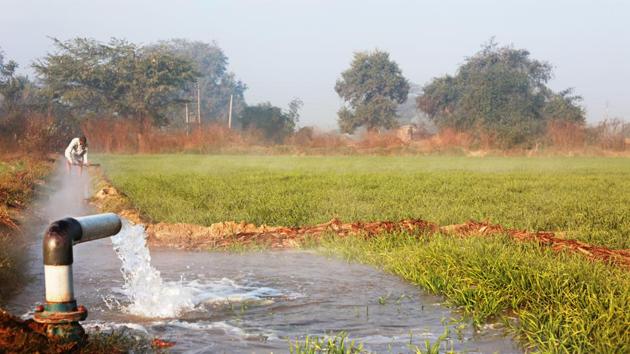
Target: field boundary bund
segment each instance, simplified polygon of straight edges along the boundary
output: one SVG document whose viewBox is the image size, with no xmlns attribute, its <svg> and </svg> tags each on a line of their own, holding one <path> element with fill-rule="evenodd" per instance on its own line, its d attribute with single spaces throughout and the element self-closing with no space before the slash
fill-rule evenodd
<svg viewBox="0 0 630 354">
<path fill-rule="evenodd" d="M 381 233 L 402 232 L 433 234 L 442 233 L 462 237 L 507 235 L 512 239 L 519 242 L 535 242 L 542 246 L 547 246 L 558 252 L 564 250 L 582 255 L 592 260 L 597 260 L 617 265 L 630 270 L 630 250 L 616 250 L 584 243 L 576 240 L 559 238 L 552 232 L 531 232 L 508 228 L 487 222 L 469 221 L 463 224 L 448 225 L 441 227 L 434 223 L 420 219 L 406 219 L 398 221 L 381 221 L 344 223 L 337 218 L 325 223 L 302 227 L 282 227 L 258 226 L 246 223 L 225 222 L 215 223 L 207 227 L 190 224 L 172 224 L 164 223 L 150 224 L 147 228 L 149 244 L 158 247 L 171 247 L 191 249 L 225 249 L 236 246 L 263 245 L 275 249 L 295 248 L 309 238 L 316 238 L 329 234 L 334 234 L 341 237 L 362 236 L 373 237 Z"/>
<path fill-rule="evenodd" d="M 329 234 L 334 234 L 342 237 L 363 235 L 369 237 L 388 232 L 403 232 L 431 234 L 442 233 L 462 237 L 477 237 L 507 235 L 512 239 L 519 242 L 535 242 L 541 246 L 550 247 L 556 252 L 565 251 L 579 254 L 589 259 L 601 261 L 630 270 L 630 249 L 613 249 L 586 243 L 576 240 L 559 237 L 554 232 L 542 231 L 533 232 L 509 228 L 496 224 L 471 220 L 466 223 L 440 226 L 432 222 L 420 219 L 405 219 L 397 221 L 381 221 L 344 223 L 336 217 L 325 223 L 300 227 L 290 227 L 259 225 L 243 222 L 225 221 L 206 226 L 182 223 L 152 223 L 143 218 L 138 211 L 131 207 L 127 198 L 103 178 L 105 186 L 98 191 L 92 201 L 101 208 L 111 205 L 108 200 L 119 206 L 119 210 L 113 210 L 132 222 L 146 224 L 149 246 L 188 249 L 226 249 L 243 246 L 252 246 L 259 245 L 274 249 L 296 248 L 309 238 L 316 238 Z"/>
</svg>

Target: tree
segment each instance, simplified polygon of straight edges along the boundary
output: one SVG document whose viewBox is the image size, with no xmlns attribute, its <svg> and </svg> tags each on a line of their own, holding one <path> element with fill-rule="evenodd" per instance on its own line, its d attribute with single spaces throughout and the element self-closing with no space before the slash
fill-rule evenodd
<svg viewBox="0 0 630 354">
<path fill-rule="evenodd" d="M 299 120 L 300 116 L 300 110 L 303 106 L 303 101 L 299 98 L 295 97 L 289 102 L 288 109 L 288 116 L 290 120 L 294 123 L 293 126 L 292 131 L 294 130 L 295 126 Z"/>
<path fill-rule="evenodd" d="M 280 143 L 288 136 L 294 132 L 299 118 L 299 110 L 303 104 L 300 99 L 296 98 L 290 102 L 288 112 L 283 111 L 280 107 L 273 106 L 268 102 L 252 106 L 246 106 L 241 113 L 239 119 L 244 130 L 253 128 L 260 130 L 268 140 Z"/>
<path fill-rule="evenodd" d="M 106 43 L 101 43 L 91 39 L 78 38 L 65 42 L 53 39 L 57 52 L 47 56 L 33 65 L 44 86 L 46 94 L 52 102 L 68 107 L 71 112 L 79 116 L 98 115 L 109 115 L 136 119 L 143 123 L 150 122 L 159 125 L 167 124 L 166 113 L 167 109 L 182 100 L 181 93 L 184 88 L 196 79 L 197 74 L 190 62 L 166 51 L 154 50 L 146 50 L 124 40 L 113 39 Z"/>
<path fill-rule="evenodd" d="M 433 80 L 423 88 L 423 94 L 417 98 L 417 108 L 423 112 L 440 128 L 450 128 L 471 133 L 478 138 L 482 133 L 494 136 L 497 142 L 507 147 L 524 143 L 544 133 L 547 119 L 560 109 L 564 112 L 572 111 L 572 119 L 583 120 L 583 110 L 577 104 L 578 96 L 568 96 L 571 90 L 556 95 L 546 84 L 552 76 L 551 64 L 531 59 L 529 51 L 506 46 L 500 48 L 492 39 L 482 50 L 466 60 L 454 76 L 447 75 Z"/>
<path fill-rule="evenodd" d="M 571 123 L 585 124 L 585 109 L 578 104 L 582 101 L 582 97 L 578 95 L 573 95 L 573 89 L 567 89 L 556 93 L 550 93 L 543 109 L 543 116 L 546 121 L 561 121 Z"/>
<path fill-rule="evenodd" d="M 0 49 L 0 114 L 4 115 L 8 115 L 25 109 L 27 104 L 29 89 L 33 87 L 27 77 L 17 74 L 18 64 L 12 60 L 8 60 L 5 64 L 3 52 Z"/>
<path fill-rule="evenodd" d="M 388 53 L 377 50 L 373 52 L 363 52 L 355 53 L 350 68 L 343 72 L 340 79 L 336 82 L 335 90 L 338 94 L 348 105 L 341 108 L 338 113 L 338 123 L 343 133 L 351 133 L 361 126 L 365 126 L 369 131 L 381 128 L 391 129 L 397 125 L 397 119 L 396 108 L 406 100 L 410 87 L 408 81 L 402 76 L 402 72 L 396 63 L 390 59 Z"/>
<path fill-rule="evenodd" d="M 166 51 L 191 62 L 195 71 L 199 74 L 198 80 L 201 97 L 201 114 L 204 121 L 227 119 L 229 107 L 230 95 L 233 95 L 233 111 L 236 116 L 245 107 L 244 93 L 247 87 L 242 81 L 236 79 L 235 75 L 228 71 L 228 58 L 216 43 L 206 43 L 198 41 L 190 41 L 183 39 L 174 39 L 167 41 L 161 41 L 154 45 L 149 46 L 148 50 Z M 196 84 L 186 88 L 184 95 L 190 102 L 196 102 L 197 92 Z"/>
</svg>

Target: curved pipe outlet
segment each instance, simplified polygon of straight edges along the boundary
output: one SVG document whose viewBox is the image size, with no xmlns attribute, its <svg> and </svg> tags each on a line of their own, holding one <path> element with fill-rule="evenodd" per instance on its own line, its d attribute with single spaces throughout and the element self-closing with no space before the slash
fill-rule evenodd
<svg viewBox="0 0 630 354">
<path fill-rule="evenodd" d="M 51 224 L 46 231 L 43 240 L 43 255 L 44 265 L 51 265 L 55 266 L 64 265 L 71 265 L 73 262 L 73 255 L 72 246 L 75 244 L 112 236 L 118 233 L 122 227 L 122 224 L 119 216 L 112 213 L 101 214 L 76 218 L 67 218 L 56 221 Z"/>
<path fill-rule="evenodd" d="M 122 227 L 122 223 L 118 215 L 110 213 L 74 218 L 66 218 L 51 223 L 47 229 L 43 238 L 43 250 L 45 293 L 45 305 L 37 307 L 33 316 L 35 321 L 47 325 L 47 335 L 55 340 L 80 342 L 84 337 L 85 332 L 78 322 L 87 319 L 87 308 L 77 305 L 74 295 L 72 265 L 73 261 L 73 245 L 79 243 L 112 236 L 118 233 Z"/>
</svg>

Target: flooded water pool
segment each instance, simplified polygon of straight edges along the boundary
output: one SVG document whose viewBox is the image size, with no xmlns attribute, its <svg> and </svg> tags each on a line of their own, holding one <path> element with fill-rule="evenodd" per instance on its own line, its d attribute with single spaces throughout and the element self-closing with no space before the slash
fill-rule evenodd
<svg viewBox="0 0 630 354">
<path fill-rule="evenodd" d="M 306 252 L 285 251 L 238 254 L 167 251 L 152 251 L 152 262 L 169 286 L 181 286 L 198 290 L 198 301 L 193 308 L 172 317 L 152 318 L 124 312 L 129 303 L 122 290 L 123 282 L 118 259 L 112 250 L 111 241 L 102 240 L 77 246 L 74 271 L 76 299 L 90 309 L 89 319 L 84 323 L 87 328 L 98 326 L 106 328 L 123 325 L 166 339 L 176 341 L 175 352 L 203 353 L 235 352 L 278 353 L 288 351 L 287 338 L 300 338 L 307 334 L 325 334 L 346 331 L 352 339 L 365 344 L 366 349 L 376 352 L 408 352 L 409 343 L 420 346 L 427 339 L 433 342 L 445 331 L 445 323 L 453 317 L 452 311 L 441 306 L 439 297 L 425 295 L 418 288 L 368 266 L 347 263 Z M 457 351 L 476 352 L 519 352 L 510 339 L 491 331 L 475 335 L 468 328 L 463 331 L 461 339 L 454 331 L 444 345 Z M 43 279 L 36 274 L 33 284 L 18 297 L 20 310 L 24 313 L 43 298 Z"/>
</svg>

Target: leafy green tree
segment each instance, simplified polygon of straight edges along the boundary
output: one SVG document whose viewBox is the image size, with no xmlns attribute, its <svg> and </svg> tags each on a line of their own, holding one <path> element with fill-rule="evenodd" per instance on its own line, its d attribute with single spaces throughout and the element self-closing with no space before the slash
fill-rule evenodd
<svg viewBox="0 0 630 354">
<path fill-rule="evenodd" d="M 216 43 L 208 43 L 197 41 L 190 41 L 183 39 L 174 39 L 166 41 L 161 41 L 154 45 L 149 46 L 147 50 L 167 51 L 191 62 L 195 71 L 199 74 L 198 80 L 201 97 L 201 115 L 204 121 L 217 120 L 226 120 L 228 115 L 230 95 L 233 95 L 233 114 L 238 115 L 245 105 L 244 94 L 247 87 L 242 81 L 236 79 L 234 74 L 228 71 L 228 58 Z M 185 89 L 184 97 L 189 101 L 196 105 L 197 89 L 196 85 L 191 85 Z"/>
<path fill-rule="evenodd" d="M 546 103 L 543 109 L 543 115 L 546 121 L 560 121 L 584 124 L 585 122 L 585 113 L 584 108 L 578 103 L 582 101 L 582 97 L 578 95 L 573 95 L 573 89 L 567 89 L 556 93 L 550 93 Z"/>
<path fill-rule="evenodd" d="M 25 109 L 28 103 L 29 92 L 32 90 L 32 85 L 26 76 L 18 75 L 17 72 L 18 64 L 12 60 L 8 60 L 5 64 L 3 52 L 0 49 L 0 114 L 5 115 L 12 114 Z"/>
<path fill-rule="evenodd" d="M 365 126 L 369 131 L 381 128 L 394 128 L 397 124 L 396 108 L 406 100 L 410 86 L 396 63 L 390 59 L 388 53 L 377 50 L 373 52 L 363 52 L 355 53 L 350 68 L 343 72 L 340 79 L 336 82 L 335 90 L 338 94 L 348 105 L 341 108 L 338 113 L 338 123 L 341 130 L 346 133 L 353 133 L 358 127 Z"/>
<path fill-rule="evenodd" d="M 43 85 L 47 97 L 56 104 L 66 106 L 76 116 L 101 115 L 109 115 L 136 119 L 143 123 L 148 122 L 160 125 L 167 123 L 166 114 L 167 109 L 182 100 L 181 94 L 183 89 L 197 78 L 197 74 L 190 62 L 167 51 L 153 50 L 146 50 L 124 40 L 113 39 L 104 44 L 91 39 L 78 38 L 63 42 L 53 38 L 57 52 L 47 56 L 33 65 Z"/>
<path fill-rule="evenodd" d="M 546 85 L 552 75 L 551 65 L 545 62 L 531 59 L 529 51 L 506 46 L 501 48 L 491 40 L 482 50 L 466 60 L 454 76 L 447 75 L 433 80 L 423 88 L 423 94 L 417 98 L 417 107 L 426 114 L 440 128 L 451 128 L 461 131 L 466 131 L 478 136 L 485 133 L 494 136 L 497 142 L 507 147 L 524 143 L 544 132 L 546 121 L 552 115 L 570 112 L 571 120 L 583 120 L 583 111 L 577 104 L 577 96 L 567 96 L 571 91 L 555 94 Z"/>
<path fill-rule="evenodd" d="M 280 143 L 291 134 L 295 131 L 296 125 L 299 119 L 299 110 L 302 105 L 302 101 L 297 98 L 291 101 L 288 111 L 284 111 L 279 107 L 273 106 L 270 102 L 263 103 L 253 106 L 246 106 L 242 111 L 239 118 L 243 129 L 258 129 L 264 134 L 266 138 L 273 142 Z"/>
</svg>

